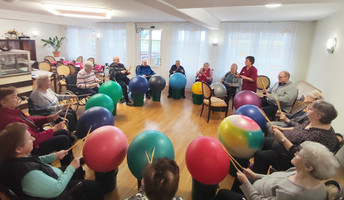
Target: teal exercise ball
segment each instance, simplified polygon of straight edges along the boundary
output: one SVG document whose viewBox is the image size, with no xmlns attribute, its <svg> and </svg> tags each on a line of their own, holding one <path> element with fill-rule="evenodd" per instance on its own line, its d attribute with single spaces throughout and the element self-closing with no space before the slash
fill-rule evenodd
<svg viewBox="0 0 344 200">
<path fill-rule="evenodd" d="M 171 75 L 169 79 L 169 86 L 174 89 L 183 89 L 185 86 L 187 82 L 185 75 L 184 75 L 180 73 L 176 73 L 172 75 Z"/>
<path fill-rule="evenodd" d="M 110 111 L 112 113 L 114 109 L 114 105 L 113 101 L 108 95 L 99 93 L 94 95 L 87 101 L 85 108 L 85 110 L 86 110 L 93 107 L 98 106 L 103 107 Z"/>
<path fill-rule="evenodd" d="M 123 94 L 122 87 L 117 82 L 109 80 L 102 84 L 99 89 L 99 93 L 105 94 L 109 96 L 115 104 L 121 99 Z"/>
<path fill-rule="evenodd" d="M 127 156 L 127 160 L 128 166 L 132 174 L 138 179 L 142 179 L 142 172 L 145 166 L 149 164 L 147 159 L 146 152 L 150 160 L 151 159 L 153 150 L 155 147 L 154 154 L 154 159 L 158 158 L 162 158 L 166 157 L 170 159 L 174 159 L 174 149 L 172 144 L 170 140 L 166 135 L 161 132 L 153 130 L 149 130 L 141 133 L 136 136 L 133 140 L 129 146 Z"/>
</svg>

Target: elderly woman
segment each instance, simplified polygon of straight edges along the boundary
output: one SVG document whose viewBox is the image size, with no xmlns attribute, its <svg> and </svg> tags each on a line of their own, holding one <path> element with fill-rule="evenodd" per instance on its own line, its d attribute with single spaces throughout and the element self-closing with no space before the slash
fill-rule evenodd
<svg viewBox="0 0 344 200">
<path fill-rule="evenodd" d="M 65 115 L 66 110 L 69 105 L 69 104 L 60 105 L 59 101 L 78 97 L 75 95 L 58 95 L 50 89 L 52 85 L 52 83 L 48 75 L 42 75 L 37 78 L 37 88 L 31 93 L 30 98 L 32 100 L 34 109 L 36 114 L 41 115 L 48 115 L 53 114 L 61 110 L 65 110 L 64 112 L 60 112 L 60 116 L 64 117 Z M 69 108 L 68 111 L 66 118 L 68 119 L 68 129 L 69 131 L 73 131 L 76 129 L 77 117 L 76 113 L 73 109 Z"/>
<path fill-rule="evenodd" d="M 245 196 L 247 200 L 266 199 L 276 199 L 280 200 L 301 199 L 323 200 L 327 199 L 327 193 L 322 180 L 326 180 L 335 174 L 336 169 L 339 165 L 339 164 L 333 154 L 324 146 L 315 142 L 306 141 L 301 144 L 301 150 L 295 153 L 295 157 L 290 161 L 295 167 L 291 168 L 285 172 L 277 172 L 267 175 L 256 174 L 249 169 L 244 169 L 243 172 L 237 172 L 237 177 L 242 184 L 240 187 L 244 195 L 228 190 L 220 190 L 214 200 L 224 200 L 228 199 L 235 200 L 242 200 Z M 248 179 L 255 181 L 252 185 L 248 180 Z"/>
<path fill-rule="evenodd" d="M 79 88 L 80 94 L 89 94 L 93 95 L 97 93 L 98 93 L 99 84 L 100 80 L 96 78 L 96 77 L 93 71 L 93 63 L 90 61 L 86 61 L 84 64 L 84 68 L 78 72 L 77 77 L 77 87 Z"/>
<path fill-rule="evenodd" d="M 48 164 L 57 159 L 61 159 L 67 155 L 67 151 L 65 150 L 59 151 L 48 155 L 37 157 L 32 157 L 30 154 L 33 148 L 34 139 L 27 130 L 27 125 L 19 122 L 7 125 L 0 133 L 0 171 L 1 183 L 14 190 L 20 199 L 32 199 L 29 197 L 50 198 L 60 197 L 63 192 L 68 190 L 78 183 L 82 181 L 81 192 L 73 194 L 76 199 L 103 199 L 101 188 L 97 182 L 93 181 L 83 180 L 84 172 L 80 166 L 80 162 L 79 158 L 75 158 L 67 167 L 55 168 Z"/>
<path fill-rule="evenodd" d="M 33 143 L 34 147 L 32 153 L 36 155 L 42 155 L 50 153 L 59 150 L 68 149 L 75 140 L 67 131 L 63 129 L 65 125 L 63 121 L 57 124 L 53 127 L 44 131 L 42 128 L 45 123 L 57 121 L 58 114 L 48 116 L 38 117 L 33 117 L 25 115 L 19 108 L 18 110 L 19 102 L 16 88 L 12 87 L 6 88 L 0 88 L 0 130 L 4 129 L 6 125 L 15 122 L 21 122 L 27 124 L 29 133 L 36 139 Z M 71 151 L 61 160 L 61 164 L 67 165 L 73 158 L 73 155 Z"/>
<path fill-rule="evenodd" d="M 237 64 L 233 63 L 231 66 L 230 71 L 228 72 L 222 77 L 220 82 L 226 87 L 227 92 L 227 96 L 225 100 L 228 104 L 229 99 L 236 94 L 238 88 L 240 88 L 241 84 L 241 79 L 236 76 L 238 67 Z"/>
<path fill-rule="evenodd" d="M 290 162 L 299 145 L 305 141 L 311 141 L 318 142 L 327 147 L 330 151 L 334 151 L 339 142 L 331 125 L 331 121 L 337 117 L 337 112 L 333 105 L 324 101 L 319 100 L 312 103 L 307 110 L 307 116 L 309 120 L 302 124 L 291 128 L 291 130 L 281 132 L 277 127 L 273 127 L 274 137 L 265 137 L 262 151 L 257 151 L 254 156 L 254 162 L 253 171 L 259 173 L 266 174 L 270 165 L 279 170 L 285 170 L 292 166 Z"/>
<path fill-rule="evenodd" d="M 209 64 L 210 63 L 206 62 L 202 65 L 204 66 L 197 72 L 196 77 L 197 81 L 209 83 L 207 84 L 211 84 L 213 80 L 213 73 L 211 69 L 209 68 Z"/>
</svg>

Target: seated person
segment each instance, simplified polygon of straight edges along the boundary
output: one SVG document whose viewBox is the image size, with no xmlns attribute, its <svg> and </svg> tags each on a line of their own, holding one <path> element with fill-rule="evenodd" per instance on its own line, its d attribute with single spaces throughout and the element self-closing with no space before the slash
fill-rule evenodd
<svg viewBox="0 0 344 200">
<path fill-rule="evenodd" d="M 59 115 L 64 118 L 67 107 L 71 104 L 60 105 L 59 101 L 78 97 L 75 95 L 59 95 L 54 92 L 50 89 L 52 85 L 51 81 L 48 75 L 43 75 L 38 77 L 36 81 L 38 87 L 31 93 L 30 98 L 32 101 L 35 112 L 39 115 L 48 115 L 56 113 L 63 109 L 64 111 L 59 113 Z M 72 132 L 76 130 L 77 117 L 76 112 L 70 107 L 66 116 L 68 120 L 68 130 Z"/>
<path fill-rule="evenodd" d="M 93 71 L 93 63 L 90 61 L 86 61 L 84 64 L 84 68 L 78 72 L 77 77 L 77 87 L 79 88 L 80 94 L 89 94 L 93 95 L 97 93 L 98 93 L 99 85 L 100 80 L 96 78 L 96 77 Z"/>
<path fill-rule="evenodd" d="M 258 151 L 254 154 L 254 162 L 253 171 L 257 173 L 266 174 L 270 165 L 271 165 L 278 170 L 285 170 L 292 166 L 290 162 L 299 145 L 305 141 L 312 141 L 320 143 L 327 147 L 331 151 L 333 152 L 337 146 L 339 142 L 335 133 L 331 125 L 331 121 L 337 117 L 337 112 L 333 105 L 324 101 L 319 100 L 314 102 L 307 110 L 307 115 L 309 120 L 302 124 L 294 127 L 290 127 L 288 131 L 280 131 L 277 126 L 273 128 L 274 133 L 274 137 L 265 137 L 262 150 Z"/>
<path fill-rule="evenodd" d="M 282 129 L 288 127 L 293 127 L 303 123 L 308 120 L 307 114 L 307 110 L 308 108 L 314 101 L 319 100 L 323 100 L 323 96 L 322 93 L 317 90 L 313 90 L 310 94 L 306 95 L 304 99 L 304 103 L 305 105 L 297 109 L 292 113 L 286 115 L 283 113 L 280 114 L 280 121 L 272 121 L 271 124 L 275 126 L 278 126 L 280 130 L 288 130 L 286 129 Z M 269 136 L 269 137 L 273 136 L 272 126 L 268 123 L 267 124 L 267 129 L 265 132 L 265 136 Z"/>
<path fill-rule="evenodd" d="M 222 78 L 220 82 L 225 86 L 227 91 L 227 96 L 225 100 L 227 104 L 231 97 L 235 95 L 238 88 L 240 88 L 241 84 L 241 79 L 236 76 L 237 74 L 237 69 L 238 67 L 234 62 L 231 66 L 231 67 L 230 71 L 225 74 Z"/>
<path fill-rule="evenodd" d="M 147 61 L 145 60 L 143 60 L 141 64 L 137 68 L 137 73 L 135 74 L 140 75 L 144 77 L 149 81 L 150 77 L 156 73 L 151 69 L 151 68 L 148 64 L 147 66 Z M 150 99 L 150 98 L 152 94 L 151 90 L 148 90 L 146 94 L 146 98 L 149 99 Z"/>
<path fill-rule="evenodd" d="M 119 83 L 122 88 L 124 99 L 126 103 L 128 106 L 132 106 L 133 104 L 130 100 L 128 96 L 127 84 L 128 85 L 130 81 L 130 79 L 126 76 L 130 74 L 130 70 L 129 72 L 122 63 L 119 63 L 119 60 L 120 61 L 118 56 L 114 56 L 113 61 L 109 68 L 110 72 L 109 71 L 110 77 L 110 79 Z"/>
<path fill-rule="evenodd" d="M 262 199 L 277 199 L 281 200 L 298 199 L 303 199 L 322 200 L 327 199 L 327 192 L 323 180 L 328 179 L 334 175 L 339 165 L 334 155 L 324 146 L 315 142 L 307 141 L 300 144 L 301 150 L 296 152 L 291 162 L 295 166 L 284 172 L 275 172 L 269 175 L 256 174 L 249 169 L 244 169 L 243 172 L 237 172 L 237 177 L 242 184 L 240 188 L 243 194 L 238 193 L 230 190 L 221 189 L 213 200 L 240 200 L 245 199 L 249 200 Z M 255 181 L 252 185 L 250 181 Z"/>
<path fill-rule="evenodd" d="M 141 190 L 139 193 L 125 200 L 182 200 L 182 198 L 175 196 L 178 189 L 179 177 L 179 168 L 175 161 L 167 158 L 159 158 L 155 160 L 149 165 L 144 169 L 143 173 L 144 191 Z"/>
<path fill-rule="evenodd" d="M 19 108 L 18 110 L 19 104 L 16 88 L 12 87 L 6 88 L 0 88 L 0 131 L 4 129 L 8 124 L 16 122 L 20 122 L 26 124 L 30 133 L 35 139 L 34 143 L 33 141 L 34 148 L 32 152 L 33 155 L 44 155 L 56 151 L 68 149 L 76 139 L 73 135 L 69 134 L 66 130 L 63 129 L 65 125 L 64 121 L 60 122 L 53 127 L 47 130 L 43 130 L 43 124 L 50 122 L 55 122 L 59 116 L 58 114 L 48 116 L 38 117 L 33 117 L 25 115 Z M 65 165 L 69 164 L 73 157 L 72 151 L 69 151 L 67 156 L 66 156 L 61 160 L 61 164 Z"/>
<path fill-rule="evenodd" d="M 206 62 L 202 65 L 204 66 L 197 72 L 196 77 L 196 81 L 205 82 L 209 84 L 210 85 L 212 83 L 213 79 L 213 73 L 211 69 L 209 68 L 209 64 L 210 63 Z"/>
<path fill-rule="evenodd" d="M 267 97 L 262 99 L 262 107 L 265 113 L 266 113 L 270 120 L 274 120 L 278 107 L 276 104 L 276 98 L 280 102 L 280 106 L 283 112 L 288 113 L 290 112 L 295 101 L 297 97 L 298 91 L 295 85 L 289 80 L 290 76 L 289 72 L 285 71 L 283 71 L 279 73 L 278 78 L 278 83 L 276 83 L 273 87 L 268 89 L 269 90 L 263 89 L 263 92 L 265 95 Z"/>
<path fill-rule="evenodd" d="M 59 151 L 48 155 L 37 157 L 29 155 L 33 148 L 33 143 L 35 139 L 30 134 L 27 129 L 27 125 L 19 122 L 18 122 L 7 125 L 0 133 L 0 170 L 1 184 L 5 185 L 14 191 L 18 195 L 20 199 L 31 199 L 31 197 L 48 198 L 52 198 L 59 197 L 63 192 L 67 191 L 80 182 L 82 182 L 81 191 L 73 196 L 77 199 L 103 199 L 102 190 L 99 183 L 95 181 L 83 180 L 84 172 L 80 166 L 80 158 L 76 158 L 67 166 L 60 169 L 54 167 L 48 164 L 55 160 L 64 158 L 67 154 L 66 150 Z"/>
<path fill-rule="evenodd" d="M 178 60 L 176 60 L 175 65 L 172 65 L 169 72 L 169 76 L 170 76 L 175 73 L 180 73 L 184 75 L 185 75 L 185 71 L 183 67 L 180 65 L 180 61 Z M 172 89 L 169 85 L 168 98 L 171 98 L 172 96 Z M 185 86 L 182 91 L 182 98 L 185 98 Z"/>
</svg>

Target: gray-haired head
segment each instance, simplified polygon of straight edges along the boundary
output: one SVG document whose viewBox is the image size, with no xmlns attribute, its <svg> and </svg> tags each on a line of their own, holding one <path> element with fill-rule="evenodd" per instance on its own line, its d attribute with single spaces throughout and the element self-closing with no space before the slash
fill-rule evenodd
<svg viewBox="0 0 344 200">
<path fill-rule="evenodd" d="M 333 105 L 325 101 L 321 100 L 316 100 L 318 101 L 313 102 L 311 106 L 314 109 L 320 113 L 321 117 L 319 120 L 321 123 L 325 124 L 329 124 L 336 118 L 338 114 L 337 111 Z"/>
<path fill-rule="evenodd" d="M 93 69 L 93 63 L 91 61 L 87 61 L 85 62 L 84 63 L 84 68 L 87 69 Z"/>
<path fill-rule="evenodd" d="M 328 150 L 328 148 L 321 144 L 316 142 L 309 141 L 305 141 L 300 145 L 302 148 L 299 153 L 300 156 L 303 160 L 307 166 L 312 166 L 313 170 L 310 172 L 312 176 L 316 178 L 321 180 L 325 180 L 329 178 L 335 174 L 336 170 L 339 166 L 339 164 L 333 153 Z"/>
<path fill-rule="evenodd" d="M 36 80 L 37 87 L 40 88 L 45 85 L 46 80 L 49 80 L 50 78 L 51 77 L 47 74 L 42 74 L 44 75 L 39 75 Z"/>
<path fill-rule="evenodd" d="M 318 100 L 324 100 L 323 94 L 319 91 L 318 90 L 314 90 L 309 94 L 311 98 L 312 97 L 315 101 Z"/>
</svg>

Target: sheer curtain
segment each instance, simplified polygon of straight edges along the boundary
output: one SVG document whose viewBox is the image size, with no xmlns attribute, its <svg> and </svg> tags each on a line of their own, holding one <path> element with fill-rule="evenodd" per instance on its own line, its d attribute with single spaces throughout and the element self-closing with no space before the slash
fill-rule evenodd
<svg viewBox="0 0 344 200">
<path fill-rule="evenodd" d="M 100 53 L 99 58 L 102 63 L 107 63 L 110 65 L 113 61 L 113 57 L 115 56 L 119 56 L 120 60 L 120 62 L 126 64 L 126 25 L 123 23 L 99 23 L 98 27 L 101 33 L 101 37 L 99 46 L 100 48 L 98 52 Z"/>
<path fill-rule="evenodd" d="M 240 71 L 244 65 L 245 59 L 246 56 L 251 55 L 255 57 L 255 62 L 254 66 L 258 69 L 258 75 L 265 75 L 269 77 L 272 83 L 276 83 L 278 73 L 283 70 L 290 71 L 291 55 L 295 31 L 296 23 L 292 22 L 281 22 L 271 23 L 265 22 L 267 23 L 222 23 L 220 30 L 224 41 L 219 46 L 219 50 L 217 70 L 216 76 L 218 77 L 219 73 L 223 75 L 228 71 L 231 64 L 236 62 L 238 66 L 238 71 Z"/>
<path fill-rule="evenodd" d="M 97 53 L 96 44 L 96 29 L 94 28 L 85 28 L 68 26 L 67 29 L 66 40 L 67 38 L 67 46 L 66 51 L 67 49 L 68 60 L 75 60 L 79 56 L 83 56 L 85 62 L 89 57 L 94 57 L 96 60 L 96 51 Z M 95 62 L 98 63 L 97 59 Z"/>
</svg>

